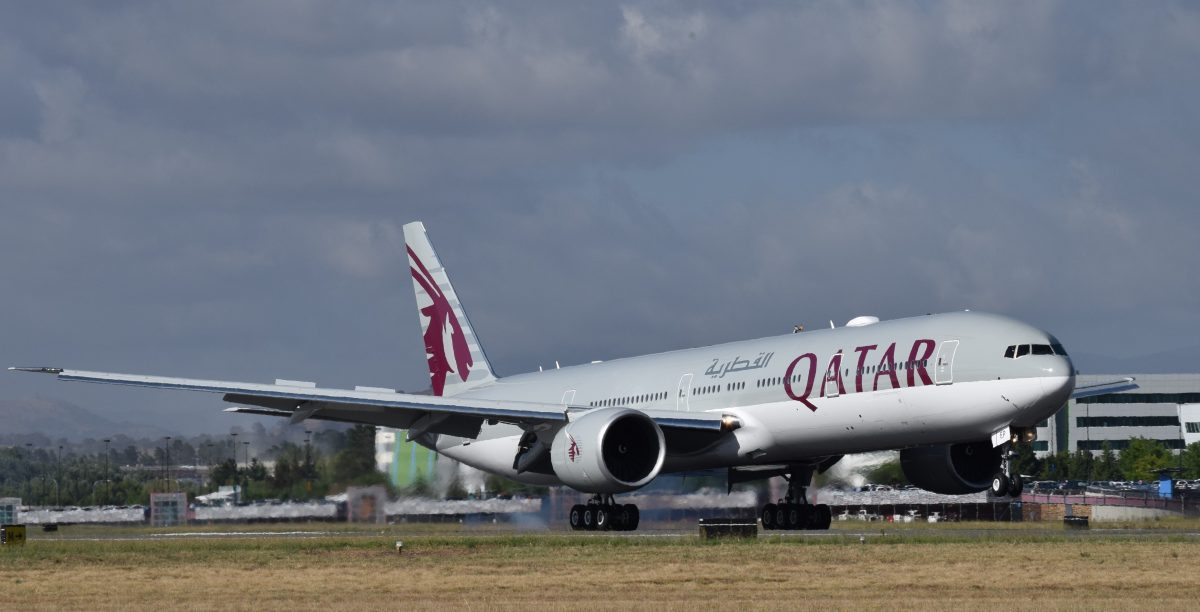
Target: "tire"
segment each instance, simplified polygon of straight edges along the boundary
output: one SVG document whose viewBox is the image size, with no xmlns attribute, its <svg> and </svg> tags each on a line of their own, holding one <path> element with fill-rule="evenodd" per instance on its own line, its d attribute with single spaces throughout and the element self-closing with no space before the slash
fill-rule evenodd
<svg viewBox="0 0 1200 612">
<path fill-rule="evenodd" d="M 628 515 L 628 519 L 624 530 L 631 531 L 636 530 L 640 521 L 640 512 L 637 506 L 633 504 L 625 504 L 624 508 Z"/>
<path fill-rule="evenodd" d="M 583 523 L 583 505 L 577 504 L 572 507 L 569 516 L 569 524 L 573 530 L 580 530 L 584 528 Z"/>
<path fill-rule="evenodd" d="M 776 506 L 775 521 L 775 529 L 788 529 L 787 518 L 787 511 L 789 504 L 780 504 Z"/>
<path fill-rule="evenodd" d="M 772 530 L 776 529 L 776 504 L 770 503 L 765 505 L 761 513 L 761 519 L 763 530 Z"/>
<path fill-rule="evenodd" d="M 990 490 L 992 495 L 996 497 L 1002 497 L 1007 495 L 1009 487 L 1009 479 L 1003 472 L 999 472 L 993 477 Z"/>
<path fill-rule="evenodd" d="M 611 508 L 605 504 L 596 509 L 595 516 L 595 520 L 596 530 L 605 531 L 612 529 L 612 515 Z"/>
<path fill-rule="evenodd" d="M 588 505 L 584 507 L 583 514 L 583 530 L 596 530 L 595 513 L 595 506 Z"/>
<path fill-rule="evenodd" d="M 612 529 L 616 531 L 627 531 L 631 516 L 627 505 L 618 505 L 613 506 L 612 515 Z"/>
<path fill-rule="evenodd" d="M 1020 497 L 1023 491 L 1023 487 L 1024 485 L 1023 480 L 1020 475 L 1014 475 L 1010 480 L 1008 487 L 1008 495 L 1015 498 Z"/>
<path fill-rule="evenodd" d="M 809 504 L 797 505 L 799 516 L 796 529 L 813 529 L 812 522 L 815 515 L 815 507 Z"/>
<path fill-rule="evenodd" d="M 805 527 L 805 516 L 801 509 L 802 506 L 795 504 L 787 504 L 785 525 L 785 529 L 792 530 L 801 529 Z"/>
<path fill-rule="evenodd" d="M 814 507 L 812 528 L 818 530 L 828 530 L 832 522 L 832 514 L 828 505 L 820 504 Z"/>
</svg>

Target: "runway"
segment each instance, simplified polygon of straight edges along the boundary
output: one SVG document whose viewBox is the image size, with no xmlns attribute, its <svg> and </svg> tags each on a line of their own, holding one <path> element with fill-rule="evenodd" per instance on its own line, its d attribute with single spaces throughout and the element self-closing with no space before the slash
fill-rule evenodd
<svg viewBox="0 0 1200 612">
<path fill-rule="evenodd" d="M 62 525 L 57 532 L 44 532 L 31 525 L 29 531 L 29 541 L 151 541 L 214 540 L 259 538 L 274 539 L 347 539 L 394 537 L 498 538 L 520 536 L 532 539 L 690 539 L 699 537 L 698 525 L 681 523 L 649 525 L 634 532 L 602 531 L 573 531 L 565 526 L 515 526 L 508 524 L 403 523 L 384 525 L 313 524 L 256 527 L 250 525 L 188 526 L 172 528 L 137 527 L 108 527 L 93 525 Z M 866 542 L 940 542 L 1072 540 L 1174 540 L 1200 543 L 1200 521 L 1181 521 L 1177 526 L 1156 524 L 1143 528 L 1124 525 L 1107 527 L 1102 525 L 1084 529 L 1067 528 L 1053 524 L 989 523 L 950 523 L 939 525 L 855 525 L 837 524 L 827 531 L 796 531 L 758 530 L 757 539 L 763 541 L 810 541 L 815 543 Z"/>
</svg>

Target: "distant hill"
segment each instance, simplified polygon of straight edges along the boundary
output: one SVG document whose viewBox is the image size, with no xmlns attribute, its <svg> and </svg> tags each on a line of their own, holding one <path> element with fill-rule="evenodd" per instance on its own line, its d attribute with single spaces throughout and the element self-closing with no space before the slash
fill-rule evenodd
<svg viewBox="0 0 1200 612">
<path fill-rule="evenodd" d="M 0 400 L 0 431 L 6 434 L 43 434 L 52 439 L 65 438 L 72 440 L 81 440 L 87 438 L 103 438 L 121 434 L 134 438 L 155 438 L 175 433 L 153 427 L 109 420 L 74 404 L 61 400 L 41 398 Z"/>
</svg>

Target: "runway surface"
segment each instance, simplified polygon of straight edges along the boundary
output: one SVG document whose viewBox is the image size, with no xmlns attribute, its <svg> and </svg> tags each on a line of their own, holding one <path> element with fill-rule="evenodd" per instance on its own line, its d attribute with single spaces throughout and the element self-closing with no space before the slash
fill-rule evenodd
<svg viewBox="0 0 1200 612">
<path fill-rule="evenodd" d="M 294 539 L 409 537 L 502 537 L 521 536 L 553 538 L 630 538 L 694 538 L 698 536 L 698 525 L 692 524 L 652 525 L 634 532 L 573 531 L 564 527 L 516 527 L 509 525 L 455 525 L 418 523 L 348 527 L 321 523 L 307 528 L 303 525 L 288 526 L 278 529 L 231 525 L 216 527 L 199 526 L 170 528 L 132 527 L 109 530 L 101 527 L 64 525 L 56 532 L 45 532 L 30 525 L 29 540 L 82 541 L 164 541 L 249 538 Z M 943 526 L 867 525 L 840 525 L 827 531 L 758 531 L 758 540 L 803 540 L 836 542 L 853 541 L 920 541 L 1035 540 L 1068 538 L 1072 540 L 1109 539 L 1149 540 L 1166 539 L 1200 542 L 1200 525 L 1190 524 L 1178 527 L 1157 525 L 1146 528 L 1115 527 L 1107 528 L 1102 526 L 1085 529 L 1069 529 L 1049 523 L 1044 525 L 1001 526 L 950 524 Z"/>
</svg>

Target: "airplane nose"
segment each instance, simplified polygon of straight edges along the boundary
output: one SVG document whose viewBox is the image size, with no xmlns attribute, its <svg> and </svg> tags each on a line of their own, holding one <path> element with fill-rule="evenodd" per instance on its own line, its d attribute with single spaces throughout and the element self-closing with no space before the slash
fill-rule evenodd
<svg viewBox="0 0 1200 612">
<path fill-rule="evenodd" d="M 1050 403 L 1057 405 L 1064 404 L 1070 397 L 1074 390 L 1075 384 L 1075 377 L 1068 361 L 1065 371 L 1044 375 L 1040 379 L 1044 396 L 1049 398 Z"/>
</svg>

